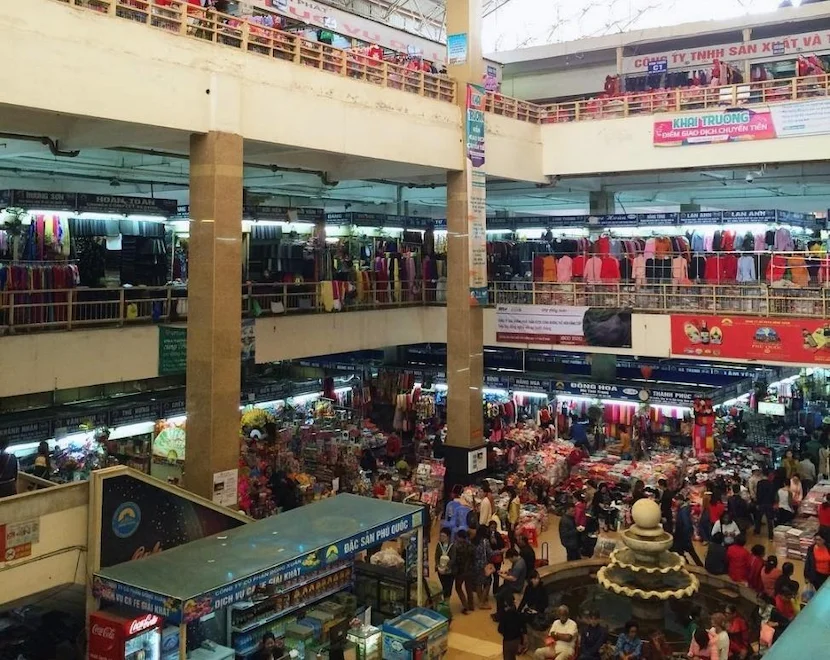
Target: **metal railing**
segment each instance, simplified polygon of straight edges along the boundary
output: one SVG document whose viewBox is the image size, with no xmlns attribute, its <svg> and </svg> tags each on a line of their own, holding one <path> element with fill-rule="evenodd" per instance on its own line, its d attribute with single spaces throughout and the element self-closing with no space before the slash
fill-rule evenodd
<svg viewBox="0 0 830 660">
<path fill-rule="evenodd" d="M 697 284 L 681 285 L 669 283 L 634 284 L 630 283 L 585 283 L 491 282 L 490 301 L 494 304 L 521 304 L 581 306 L 604 308 L 624 308 L 643 313 L 688 313 L 827 318 L 830 310 L 830 287 L 796 288 L 758 283 L 714 284 Z"/>
<path fill-rule="evenodd" d="M 823 97 L 827 96 L 830 89 L 830 75 L 822 74 L 798 78 L 761 81 L 714 87 L 691 87 L 640 93 L 633 93 L 623 96 L 591 99 L 545 105 L 541 109 L 541 123 L 557 123 L 616 118 L 664 113 L 669 112 L 673 113 L 749 105 L 774 103 Z"/>
<path fill-rule="evenodd" d="M 268 27 L 209 9 L 198 8 L 182 0 L 56 0 L 63 3 L 114 17 L 133 21 L 151 28 L 224 46 L 250 53 L 292 62 L 338 75 L 451 103 L 456 102 L 456 82 L 445 76 L 414 70 L 392 63 L 373 59 L 358 53 L 307 40 L 300 36 Z"/>
<path fill-rule="evenodd" d="M 624 308 L 643 313 L 691 313 L 820 318 L 830 318 L 830 286 L 797 288 L 759 283 L 714 284 L 630 283 L 555 283 L 510 281 L 489 283 L 489 305 L 506 304 L 583 306 L 602 308 Z M 136 287 L 111 289 L 78 289 L 42 291 L 8 291 L 0 293 L 0 334 L 167 322 L 184 322 L 188 315 L 187 289 L 183 287 Z M 446 288 L 432 283 L 400 291 L 389 285 L 372 282 L 367 288 L 346 290 L 338 295 L 333 284 L 329 283 L 247 284 L 242 286 L 242 310 L 244 316 L 331 313 L 446 304 Z"/>
</svg>

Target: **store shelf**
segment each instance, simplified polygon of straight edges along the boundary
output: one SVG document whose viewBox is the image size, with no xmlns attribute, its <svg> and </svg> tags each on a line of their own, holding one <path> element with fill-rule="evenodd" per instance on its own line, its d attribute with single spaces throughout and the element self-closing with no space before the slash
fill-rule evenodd
<svg viewBox="0 0 830 660">
<path fill-rule="evenodd" d="M 246 657 L 258 652 L 261 648 L 259 643 L 258 643 L 242 651 L 235 651 L 235 655 L 238 657 Z M 281 633 L 277 634 L 274 634 L 275 639 L 280 639 L 284 637 L 285 633 Z"/>
<path fill-rule="evenodd" d="M 291 584 L 291 586 L 281 590 L 276 591 L 267 598 L 262 600 L 267 600 L 272 597 L 286 594 L 307 585 L 334 574 L 349 567 L 350 563 L 343 563 L 334 566 L 322 573 L 315 573 L 314 576 L 301 582 Z M 243 611 L 261 603 L 262 601 L 255 602 L 251 601 L 247 603 L 237 603 L 231 606 L 236 610 Z"/>
<path fill-rule="evenodd" d="M 248 633 L 258 628 L 284 617 L 291 613 L 304 608 L 316 602 L 348 588 L 348 584 L 346 583 L 322 593 L 319 595 L 297 604 L 279 611 L 255 621 L 242 628 L 232 627 L 232 633 Z"/>
</svg>

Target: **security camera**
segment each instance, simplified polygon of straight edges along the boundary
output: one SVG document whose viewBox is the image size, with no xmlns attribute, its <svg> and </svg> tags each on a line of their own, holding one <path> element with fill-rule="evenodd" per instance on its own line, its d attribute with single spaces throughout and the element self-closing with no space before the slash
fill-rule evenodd
<svg viewBox="0 0 830 660">
<path fill-rule="evenodd" d="M 751 173 L 747 173 L 745 179 L 746 183 L 750 184 L 754 183 L 754 177 L 752 173 L 750 172 Z"/>
</svg>

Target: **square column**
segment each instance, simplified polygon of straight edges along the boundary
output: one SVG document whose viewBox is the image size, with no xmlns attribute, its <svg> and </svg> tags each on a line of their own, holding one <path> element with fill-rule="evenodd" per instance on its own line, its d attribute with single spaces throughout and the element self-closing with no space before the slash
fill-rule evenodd
<svg viewBox="0 0 830 660">
<path fill-rule="evenodd" d="M 238 468 L 241 377 L 242 239 L 243 144 L 241 135 L 218 132 L 202 135 L 192 135 L 190 148 L 190 234 L 188 300 L 187 373 L 187 451 L 185 471 L 185 488 L 212 500 L 214 474 Z"/>
<path fill-rule="evenodd" d="M 485 161 L 483 89 L 479 87 L 468 89 L 468 84 L 482 86 L 484 74 L 481 39 L 482 0 L 447 0 L 447 33 L 466 46 L 461 57 L 455 50 L 456 61 L 448 62 L 448 73 L 458 84 L 458 101 L 465 130 L 465 139 L 459 147 L 463 150 L 464 170 L 447 174 L 448 279 L 447 290 L 447 335 L 448 427 L 446 453 L 446 486 L 468 482 L 475 477 L 467 467 L 476 461 L 468 461 L 472 451 L 483 446 L 483 421 L 482 398 L 483 376 L 483 326 L 482 293 L 486 297 L 485 188 L 484 165 Z M 473 472 L 484 468 L 484 464 L 476 463 L 478 467 Z"/>
</svg>

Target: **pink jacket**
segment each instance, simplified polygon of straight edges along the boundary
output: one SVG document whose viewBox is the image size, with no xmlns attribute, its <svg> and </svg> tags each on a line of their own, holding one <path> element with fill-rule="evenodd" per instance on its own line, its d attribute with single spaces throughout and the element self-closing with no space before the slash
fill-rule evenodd
<svg viewBox="0 0 830 660">
<path fill-rule="evenodd" d="M 587 283 L 601 283 L 602 260 L 598 257 L 594 256 L 586 260 L 584 272 L 584 281 Z"/>
<path fill-rule="evenodd" d="M 566 255 L 560 258 L 557 263 L 557 282 L 568 282 L 572 281 L 573 274 L 572 273 L 572 268 L 573 262 L 572 258 Z"/>
</svg>

